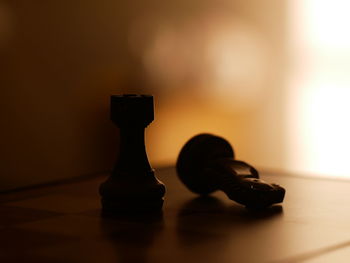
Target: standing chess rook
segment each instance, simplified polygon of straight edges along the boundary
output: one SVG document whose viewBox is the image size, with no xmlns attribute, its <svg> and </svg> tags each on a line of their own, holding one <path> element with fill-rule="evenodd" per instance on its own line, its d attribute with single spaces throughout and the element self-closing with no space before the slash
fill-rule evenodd
<svg viewBox="0 0 350 263">
<path fill-rule="evenodd" d="M 231 199 L 249 208 L 264 208 L 276 203 L 284 202 L 285 189 L 276 184 L 270 184 L 260 179 L 258 171 L 250 165 L 241 161 L 235 160 L 234 152 L 230 144 L 223 138 L 209 134 L 200 134 L 189 140 L 182 149 L 179 155 L 176 166 L 178 175 L 181 181 L 192 191 L 202 195 L 206 195 L 217 190 L 222 190 Z"/>
<path fill-rule="evenodd" d="M 115 95 L 111 96 L 111 119 L 120 129 L 120 146 L 119 157 L 109 178 L 100 187 L 100 194 L 102 197 L 102 206 L 103 212 L 116 214 L 126 212 L 137 212 L 158 211 L 162 209 L 165 191 L 165 185 L 154 176 L 154 171 L 150 165 L 146 153 L 144 137 L 144 129 L 154 120 L 154 115 L 153 96 L 145 95 L 135 95 Z"/>
</svg>

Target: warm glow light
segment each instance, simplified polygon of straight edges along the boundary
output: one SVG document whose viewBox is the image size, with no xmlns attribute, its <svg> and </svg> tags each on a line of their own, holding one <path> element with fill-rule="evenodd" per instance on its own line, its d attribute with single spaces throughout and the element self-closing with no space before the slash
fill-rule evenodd
<svg viewBox="0 0 350 263">
<path fill-rule="evenodd" d="M 283 13 L 282 6 L 273 2 L 263 3 L 257 2 L 241 3 L 229 1 L 225 4 L 215 2 L 207 3 L 198 2 L 193 10 L 181 11 L 178 15 L 174 9 L 168 14 L 163 10 L 158 14 L 152 11 L 151 15 L 143 14 L 133 22 L 128 33 L 128 42 L 130 51 L 142 64 L 142 75 L 149 84 L 149 90 L 156 95 L 156 120 L 147 130 L 148 153 L 152 163 L 159 165 L 173 165 L 182 146 L 190 137 L 198 133 L 207 132 L 217 134 L 231 141 L 237 152 L 237 157 L 248 161 L 257 166 L 280 168 L 283 162 L 282 128 L 280 108 L 282 95 L 280 91 L 283 68 L 283 38 L 281 33 L 284 23 L 281 15 L 276 17 L 274 13 Z"/>
<path fill-rule="evenodd" d="M 156 85 L 168 90 L 186 86 L 193 86 L 200 87 L 199 95 L 211 102 L 230 111 L 244 110 L 253 108 L 261 98 L 270 67 L 269 60 L 271 53 L 264 37 L 255 26 L 250 24 L 247 20 L 223 11 L 220 15 L 216 15 L 211 12 L 205 12 L 197 17 L 190 19 L 185 24 L 169 23 L 163 23 L 161 27 L 155 25 L 152 39 L 140 53 L 148 75 Z M 131 42 L 132 47 L 137 47 L 137 33 L 144 30 L 144 23 L 140 23 L 132 29 Z"/>
<path fill-rule="evenodd" d="M 238 19 L 235 21 L 219 26 L 208 42 L 207 53 L 209 69 L 209 79 L 207 79 L 208 87 L 204 92 L 211 98 L 217 101 L 217 103 L 233 110 L 248 109 L 252 109 L 260 99 L 264 89 L 264 84 L 268 75 L 269 68 L 269 50 L 262 36 L 253 28 Z"/>
<path fill-rule="evenodd" d="M 347 117 L 350 112 L 350 36 L 347 32 L 350 19 L 348 13 L 350 2 L 338 0 L 334 1 L 324 0 L 301 0 L 299 1 L 290 1 L 291 5 L 292 53 L 292 74 L 291 83 L 287 96 L 288 118 L 287 128 L 288 154 L 288 168 L 292 171 L 319 175 L 336 176 L 345 176 L 350 177 L 350 167 L 347 163 L 350 149 L 350 122 Z"/>
</svg>

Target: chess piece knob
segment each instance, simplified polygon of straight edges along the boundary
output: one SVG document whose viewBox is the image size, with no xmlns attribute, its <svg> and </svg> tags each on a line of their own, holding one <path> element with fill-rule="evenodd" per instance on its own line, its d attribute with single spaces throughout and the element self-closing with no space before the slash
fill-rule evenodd
<svg viewBox="0 0 350 263">
<path fill-rule="evenodd" d="M 283 202 L 285 193 L 285 189 L 276 184 L 270 184 L 260 179 L 258 171 L 250 165 L 242 161 L 235 160 L 235 156 L 234 151 L 229 142 L 220 137 L 209 134 L 199 134 L 188 141 L 183 147 L 179 155 L 176 166 L 178 176 L 183 183 L 192 191 L 202 195 L 206 195 L 218 190 L 222 190 L 230 199 L 235 201 L 250 208 L 262 208 L 267 207 L 273 204 Z"/>
<path fill-rule="evenodd" d="M 111 96 L 111 120 L 120 128 L 120 146 L 119 157 L 109 178 L 100 187 L 100 194 L 102 197 L 102 204 L 103 212 L 116 214 L 115 213 L 147 211 L 157 211 L 161 210 L 163 203 L 165 191 L 165 185 L 155 177 L 154 172 L 148 160 L 145 147 L 144 130 L 154 119 L 154 115 L 153 96 L 128 94 L 126 95 L 115 95 Z"/>
</svg>

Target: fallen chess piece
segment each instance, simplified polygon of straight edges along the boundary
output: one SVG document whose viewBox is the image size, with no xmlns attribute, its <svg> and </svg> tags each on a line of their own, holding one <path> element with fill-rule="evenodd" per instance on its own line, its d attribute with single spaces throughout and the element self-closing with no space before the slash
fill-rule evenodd
<svg viewBox="0 0 350 263">
<path fill-rule="evenodd" d="M 201 195 L 207 195 L 217 190 L 221 190 L 231 199 L 249 208 L 261 209 L 283 201 L 285 194 L 285 189 L 276 184 L 270 184 L 260 179 L 258 171 L 250 165 L 244 162 L 236 160 L 233 149 L 228 141 L 220 137 L 209 134 L 199 134 L 191 139 L 185 144 L 180 153 L 176 165 L 177 173 L 181 181 L 192 191 Z"/>
<path fill-rule="evenodd" d="M 103 212 L 106 214 L 122 214 L 126 212 L 136 213 L 140 212 L 161 211 L 164 199 L 165 187 L 154 175 L 154 171 L 150 165 L 146 154 L 144 136 L 144 129 L 154 120 L 154 114 L 153 97 L 148 95 L 131 95 L 115 95 L 111 96 L 111 119 L 120 129 L 120 146 L 119 157 L 111 174 L 107 181 L 101 184 L 100 191 Z"/>
</svg>

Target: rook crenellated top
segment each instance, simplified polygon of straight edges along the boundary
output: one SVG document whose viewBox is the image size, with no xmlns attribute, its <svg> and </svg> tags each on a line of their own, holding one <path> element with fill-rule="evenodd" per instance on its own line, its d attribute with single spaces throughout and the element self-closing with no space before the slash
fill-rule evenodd
<svg viewBox="0 0 350 263">
<path fill-rule="evenodd" d="M 123 94 L 125 95 L 111 95 L 111 120 L 119 126 L 140 126 L 145 127 L 149 125 L 154 119 L 154 109 L 153 96 L 149 95 Z"/>
</svg>

